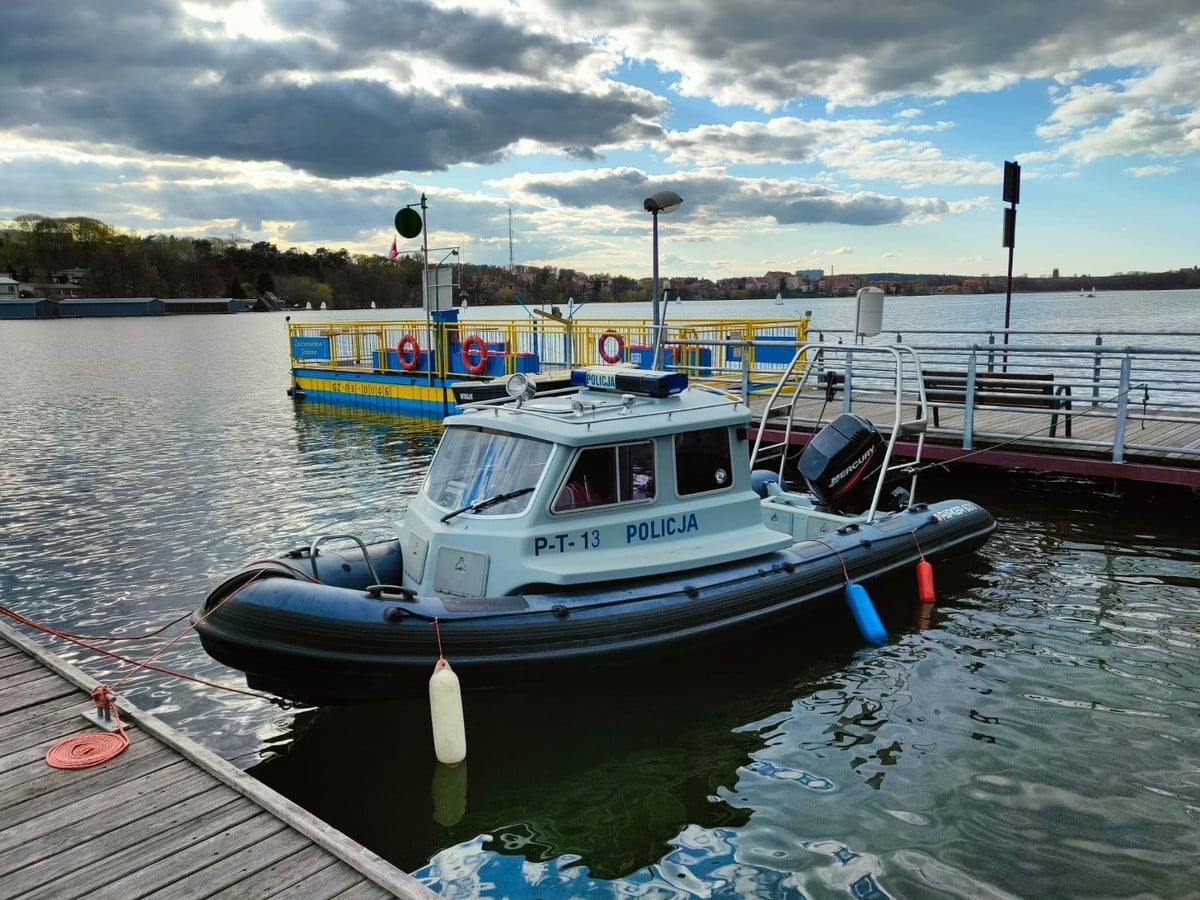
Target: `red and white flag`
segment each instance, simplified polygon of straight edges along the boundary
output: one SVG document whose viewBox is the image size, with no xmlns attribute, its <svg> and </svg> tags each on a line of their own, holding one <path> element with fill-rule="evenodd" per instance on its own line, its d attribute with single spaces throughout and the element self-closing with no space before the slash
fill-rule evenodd
<svg viewBox="0 0 1200 900">
<path fill-rule="evenodd" d="M 395 238 L 393 238 L 392 244 L 387 256 L 388 260 L 394 260 L 398 257 L 398 252 Z"/>
</svg>

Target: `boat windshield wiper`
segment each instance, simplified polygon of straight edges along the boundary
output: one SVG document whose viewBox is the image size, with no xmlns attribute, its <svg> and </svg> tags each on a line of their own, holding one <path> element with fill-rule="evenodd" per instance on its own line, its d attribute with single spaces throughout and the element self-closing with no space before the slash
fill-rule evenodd
<svg viewBox="0 0 1200 900">
<path fill-rule="evenodd" d="M 535 488 L 532 486 L 498 494 L 481 500 L 475 501 L 465 506 L 448 513 L 441 517 L 441 523 L 445 523 L 459 515 L 468 512 L 477 512 L 490 507 L 524 495 L 533 492 Z"/>
</svg>

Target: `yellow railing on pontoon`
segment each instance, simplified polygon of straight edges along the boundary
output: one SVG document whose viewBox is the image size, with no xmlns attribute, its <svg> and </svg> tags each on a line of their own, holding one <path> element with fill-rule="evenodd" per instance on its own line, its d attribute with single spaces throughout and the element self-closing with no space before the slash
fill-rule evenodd
<svg viewBox="0 0 1200 900">
<path fill-rule="evenodd" d="M 548 316 L 537 319 L 513 320 L 464 319 L 454 322 L 429 322 L 422 320 L 322 322 L 288 322 L 292 368 L 405 373 L 443 378 L 494 377 L 521 372 L 549 372 L 591 365 L 624 363 L 649 368 L 652 362 L 654 325 L 651 320 L 599 319 L 567 320 Z M 658 367 L 685 372 L 696 380 L 715 383 L 735 383 L 780 373 L 792 359 L 796 345 L 807 340 L 808 317 L 785 319 L 682 319 L 663 324 L 664 338 Z"/>
</svg>

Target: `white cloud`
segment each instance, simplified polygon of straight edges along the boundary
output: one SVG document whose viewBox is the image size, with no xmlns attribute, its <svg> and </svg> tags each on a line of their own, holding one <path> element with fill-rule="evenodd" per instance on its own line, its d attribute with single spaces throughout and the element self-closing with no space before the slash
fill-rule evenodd
<svg viewBox="0 0 1200 900">
<path fill-rule="evenodd" d="M 298 0 L 96 0 L 63 13 L 61 5 L 28 3 L 7 10 L 0 36 L 0 156 L 6 160 L 0 217 L 25 212 L 95 215 L 118 226 L 192 233 L 237 227 L 251 238 L 338 245 L 376 242 L 395 205 L 397 188 L 437 191 L 439 228 L 477 236 L 481 246 L 500 246 L 505 207 L 514 204 L 526 258 L 563 259 L 590 244 L 614 266 L 644 234 L 643 192 L 668 181 L 684 192 L 689 243 L 712 248 L 784 239 L 802 228 L 854 228 L 861 259 L 875 226 L 923 228 L 997 204 L 978 189 L 999 183 L 996 146 L 1013 147 L 1044 196 L 1082 179 L 1105 158 L 1124 157 L 1126 181 L 1193 185 L 1200 144 L 1200 6 L 1181 0 L 1017 0 L 991 5 L 949 0 L 904 4 L 802 0 L 622 0 L 586 5 L 567 0 Z M 731 258 L 723 248 L 702 261 Z M 581 209 L 597 226 L 581 228 Z M 1026 109 L 1005 107 L 1019 94 Z"/>
<path fill-rule="evenodd" d="M 1150 177 L 1168 175 L 1174 174 L 1180 170 L 1179 166 L 1157 165 L 1132 167 L 1125 169 L 1125 171 L 1136 177 Z"/>
</svg>

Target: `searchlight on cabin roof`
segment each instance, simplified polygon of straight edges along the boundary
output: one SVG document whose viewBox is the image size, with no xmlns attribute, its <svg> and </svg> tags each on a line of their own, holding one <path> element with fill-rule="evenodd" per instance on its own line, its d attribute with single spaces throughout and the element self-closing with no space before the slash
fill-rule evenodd
<svg viewBox="0 0 1200 900">
<path fill-rule="evenodd" d="M 519 404 L 532 398 L 536 392 L 536 387 L 532 380 L 522 373 L 516 373 L 509 378 L 505 385 L 505 392 Z"/>
</svg>

